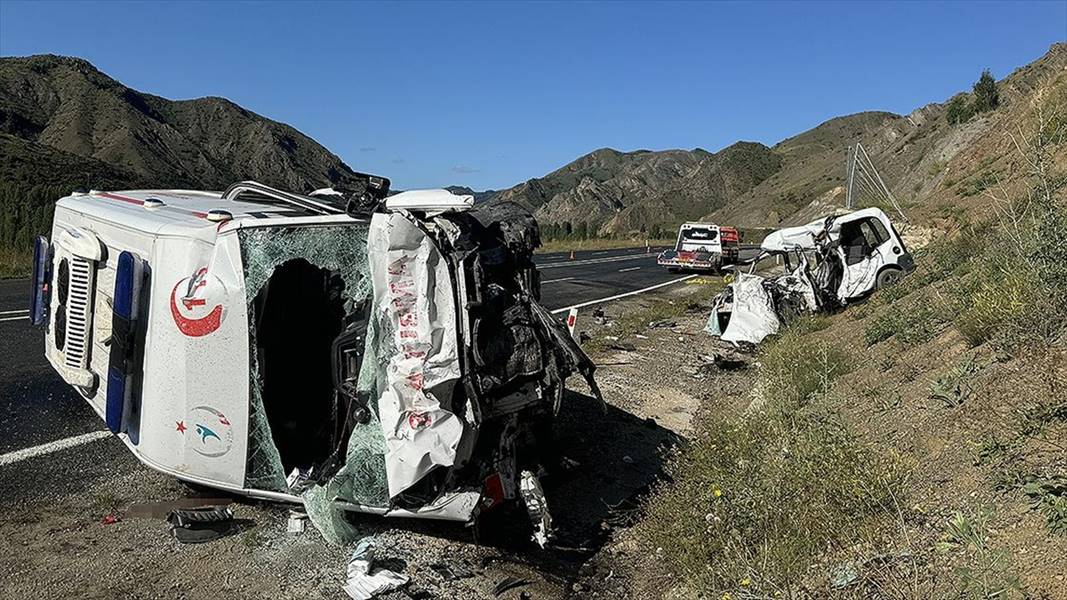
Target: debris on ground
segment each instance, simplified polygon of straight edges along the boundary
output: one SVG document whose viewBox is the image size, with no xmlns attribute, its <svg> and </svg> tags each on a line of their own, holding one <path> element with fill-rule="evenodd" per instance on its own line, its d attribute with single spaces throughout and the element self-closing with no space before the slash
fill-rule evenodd
<svg viewBox="0 0 1067 600">
<path fill-rule="evenodd" d="M 304 532 L 309 518 L 306 512 L 302 510 L 293 509 L 289 511 L 289 515 L 287 523 L 287 533 L 298 534 Z"/>
<path fill-rule="evenodd" d="M 704 367 L 713 366 L 718 369 L 723 370 L 734 370 L 746 368 L 750 366 L 754 360 L 752 355 L 732 348 L 717 348 L 709 355 L 704 355 L 700 357 Z"/>
<path fill-rule="evenodd" d="M 658 328 L 673 328 L 677 326 L 676 320 L 664 320 L 658 320 L 649 322 L 648 327 L 653 329 Z"/>
<path fill-rule="evenodd" d="M 144 502 L 131 504 L 124 514 L 124 518 L 142 518 L 165 519 L 173 512 L 178 509 L 191 509 L 212 506 L 227 506 L 233 502 L 233 498 L 193 497 L 187 497 L 173 500 L 154 502 Z"/>
<path fill-rule="evenodd" d="M 595 322 L 599 325 L 603 326 L 607 324 L 608 320 L 603 309 L 598 307 L 593 311 L 593 315 Z"/>
<path fill-rule="evenodd" d="M 171 534 L 180 542 L 186 544 L 203 543 L 212 541 L 238 533 L 251 524 L 249 520 L 236 520 L 229 507 L 221 506 L 189 509 L 177 509 L 171 512 L 167 519 L 171 526 Z"/>
<path fill-rule="evenodd" d="M 496 584 L 493 589 L 494 596 L 499 596 L 510 590 L 530 584 L 530 581 L 512 576 L 508 576 Z"/>
<path fill-rule="evenodd" d="M 544 493 L 540 483 L 536 476 L 531 471 L 523 470 L 520 476 L 520 486 L 519 491 L 534 529 L 533 540 L 543 549 L 553 534 L 552 520 Z"/>
<path fill-rule="evenodd" d="M 101 519 L 101 524 L 108 525 L 116 523 L 121 520 L 119 517 L 112 513 L 105 516 Z"/>
<path fill-rule="evenodd" d="M 461 565 L 439 563 L 430 564 L 430 569 L 439 575 L 445 582 L 469 578 L 474 576 L 474 572 L 467 568 Z"/>
<path fill-rule="evenodd" d="M 376 547 L 373 538 L 367 537 L 359 541 L 347 565 L 347 579 L 343 589 L 353 600 L 368 600 L 376 595 L 397 589 L 407 584 L 409 580 L 408 576 L 384 568 L 374 569 Z"/>
<path fill-rule="evenodd" d="M 632 352 L 636 350 L 636 346 L 633 343 L 617 342 L 610 345 L 609 346 L 610 349 L 620 351 Z"/>
</svg>

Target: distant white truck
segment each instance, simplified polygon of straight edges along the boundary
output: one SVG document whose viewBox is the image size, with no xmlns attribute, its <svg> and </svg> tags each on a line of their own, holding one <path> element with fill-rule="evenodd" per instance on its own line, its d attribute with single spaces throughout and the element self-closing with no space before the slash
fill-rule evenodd
<svg viewBox="0 0 1067 600">
<path fill-rule="evenodd" d="M 723 227 L 710 223 L 688 222 L 680 225 L 675 247 L 660 254 L 658 258 L 658 264 L 666 267 L 671 271 L 689 270 L 708 271 L 716 271 L 727 265 L 738 262 L 740 246 L 740 235 L 737 229 L 730 227 Z"/>
<path fill-rule="evenodd" d="M 189 482 L 259 498 L 299 502 L 312 487 L 350 511 L 466 521 L 494 506 L 541 490 L 535 475 L 556 454 L 549 437 L 569 373 L 581 371 L 592 384 L 592 364 L 558 321 L 539 305 L 539 277 L 531 253 L 539 243 L 536 221 L 516 205 L 473 208 L 473 198 L 435 189 L 387 196 L 388 179 L 368 178 L 367 189 L 346 199 L 335 194 L 295 194 L 246 181 L 221 192 L 162 190 L 75 193 L 56 202 L 51 239 L 36 240 L 31 320 L 46 329 L 44 352 L 52 365 L 144 465 Z"/>
</svg>

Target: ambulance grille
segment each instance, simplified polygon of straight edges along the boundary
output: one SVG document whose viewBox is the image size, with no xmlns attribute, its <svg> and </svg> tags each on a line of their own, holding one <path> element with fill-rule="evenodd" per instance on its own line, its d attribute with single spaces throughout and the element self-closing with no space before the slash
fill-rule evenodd
<svg viewBox="0 0 1067 600">
<path fill-rule="evenodd" d="M 69 280 L 69 299 L 67 305 L 66 336 L 65 343 L 65 365 L 70 368 L 81 369 L 88 368 L 91 320 L 90 305 L 92 294 L 94 273 L 91 261 L 82 257 L 74 256 L 71 261 Z"/>
</svg>

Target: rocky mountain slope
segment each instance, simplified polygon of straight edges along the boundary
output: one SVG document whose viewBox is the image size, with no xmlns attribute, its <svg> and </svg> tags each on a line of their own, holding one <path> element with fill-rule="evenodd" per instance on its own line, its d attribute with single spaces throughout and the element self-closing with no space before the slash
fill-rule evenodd
<svg viewBox="0 0 1067 600">
<path fill-rule="evenodd" d="M 36 182 L 49 181 L 98 185 L 97 180 L 122 180 L 131 185 L 174 186 L 220 189 L 240 179 L 253 179 L 275 186 L 301 191 L 329 185 L 345 185 L 354 174 L 342 160 L 292 127 L 267 119 L 220 97 L 173 101 L 134 90 L 112 79 L 82 59 L 52 56 L 0 58 L 0 133 L 5 134 L 0 172 L 10 179 Z"/>
<path fill-rule="evenodd" d="M 514 200 L 532 209 L 541 222 L 555 224 L 585 222 L 593 230 L 608 234 L 637 230 L 645 231 L 647 227 L 700 217 L 709 210 L 723 205 L 732 197 L 747 191 L 780 168 L 781 159 L 762 144 L 739 142 L 717 153 L 711 153 L 701 149 L 683 150 L 621 152 L 608 148 L 597 150 L 541 178 L 532 179 L 496 195 L 492 201 Z"/>
<path fill-rule="evenodd" d="M 847 148 L 861 142 L 911 221 L 948 228 L 956 216 L 986 206 L 983 192 L 992 185 L 1007 185 L 1018 169 L 1007 132 L 1028 119 L 1067 68 L 1067 44 L 1056 44 L 1042 57 L 997 82 L 1001 105 L 994 111 L 982 113 L 961 124 L 950 125 L 945 117 L 948 103 L 927 105 L 905 116 L 884 112 L 866 112 L 835 118 L 772 146 L 740 142 L 717 153 L 679 150 L 622 152 L 610 149 L 597 150 L 543 177 L 532 179 L 499 193 L 493 200 L 516 200 L 535 210 L 540 221 L 554 224 L 586 222 L 589 230 L 604 234 L 626 235 L 672 230 L 682 221 L 700 218 L 747 227 L 773 227 L 809 221 L 844 205 Z"/>
</svg>

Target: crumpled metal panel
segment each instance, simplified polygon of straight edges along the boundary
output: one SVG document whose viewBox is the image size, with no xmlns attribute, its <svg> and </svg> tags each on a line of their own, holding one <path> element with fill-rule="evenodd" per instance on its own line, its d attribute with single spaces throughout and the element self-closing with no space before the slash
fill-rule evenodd
<svg viewBox="0 0 1067 600">
<path fill-rule="evenodd" d="M 367 251 L 374 294 L 371 318 L 379 328 L 378 412 L 386 444 L 386 472 L 390 497 L 395 497 L 415 484 L 436 467 L 452 467 L 464 430 L 464 421 L 451 411 L 452 394 L 461 374 L 458 352 L 453 287 L 447 264 L 431 238 L 404 213 L 374 214 L 371 221 Z"/>
<path fill-rule="evenodd" d="M 734 294 L 731 318 L 721 337 L 723 341 L 758 343 L 768 336 L 777 333 L 780 325 L 771 297 L 764 287 L 764 278 L 751 274 L 740 273 L 732 286 Z"/>
</svg>

